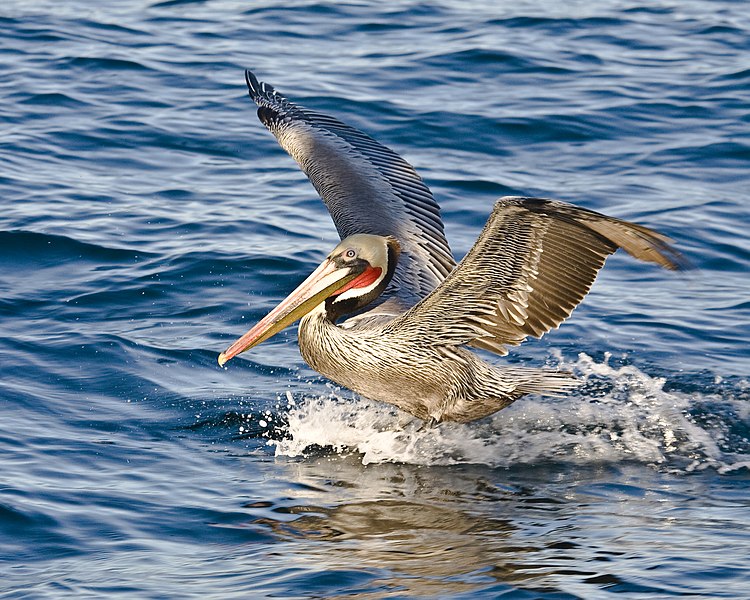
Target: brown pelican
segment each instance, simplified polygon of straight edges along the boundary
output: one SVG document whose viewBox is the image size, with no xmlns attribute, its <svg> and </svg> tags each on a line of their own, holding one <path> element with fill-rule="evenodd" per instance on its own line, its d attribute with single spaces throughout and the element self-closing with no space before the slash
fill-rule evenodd
<svg viewBox="0 0 750 600">
<path fill-rule="evenodd" d="M 250 95 L 258 106 L 258 116 L 307 175 L 328 208 L 342 240 L 317 269 L 277 307 L 219 356 L 219 365 L 267 339 L 298 319 L 300 353 L 310 366 L 337 383 L 371 399 L 387 402 L 427 422 L 453 421 L 466 422 L 488 416 L 528 393 L 561 393 L 576 384 L 570 373 L 551 370 L 491 365 L 468 348 L 473 347 L 503 355 L 530 336 L 539 337 L 565 320 L 586 294 L 607 256 L 621 248 L 636 258 L 676 270 L 684 266 L 682 256 L 669 245 L 670 239 L 648 228 L 554 200 L 506 196 L 497 201 L 477 242 L 457 266 L 446 241 L 438 206 L 424 182 L 405 160 L 367 135 L 334 118 L 293 103 L 248 71 L 246 77 Z"/>
</svg>

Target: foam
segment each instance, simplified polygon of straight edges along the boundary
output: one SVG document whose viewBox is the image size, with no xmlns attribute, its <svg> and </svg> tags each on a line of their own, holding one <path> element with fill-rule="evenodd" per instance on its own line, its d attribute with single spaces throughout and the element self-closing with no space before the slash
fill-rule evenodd
<svg viewBox="0 0 750 600">
<path fill-rule="evenodd" d="M 325 397 L 311 396 L 294 399 L 288 391 L 288 426 L 268 436 L 277 456 L 297 457 L 322 447 L 336 453 L 359 453 L 363 464 L 393 462 L 426 465 L 444 465 L 464 463 L 483 464 L 496 467 L 547 462 L 577 463 L 635 461 L 672 470 L 690 471 L 712 467 L 722 472 L 748 467 L 747 454 L 727 452 L 722 446 L 730 425 L 720 419 L 701 424 L 691 413 L 713 399 L 710 394 L 665 391 L 665 379 L 651 376 L 632 365 L 613 366 L 607 354 L 600 363 L 584 353 L 572 362 L 559 359 L 560 367 L 574 371 L 581 381 L 581 388 L 562 398 L 529 396 L 489 418 L 467 424 L 445 423 L 430 429 L 423 428 L 421 423 L 385 404 L 343 396 L 335 392 Z M 744 403 L 736 399 L 738 413 L 744 409 Z"/>
</svg>

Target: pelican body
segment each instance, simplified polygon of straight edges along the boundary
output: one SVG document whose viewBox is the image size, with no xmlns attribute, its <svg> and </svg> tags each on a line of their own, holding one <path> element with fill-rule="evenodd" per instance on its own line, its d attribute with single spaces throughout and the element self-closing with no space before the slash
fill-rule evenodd
<svg viewBox="0 0 750 600">
<path fill-rule="evenodd" d="M 300 319 L 298 340 L 302 357 L 311 367 L 338 384 L 371 399 L 387 402 L 427 422 L 467 422 L 490 415 L 529 393 L 560 394 L 577 384 L 568 372 L 490 364 L 470 348 L 474 347 L 503 355 L 530 336 L 539 337 L 565 320 L 587 293 L 606 257 L 621 248 L 636 258 L 676 270 L 684 267 L 686 262 L 663 235 L 648 228 L 559 201 L 539 198 L 505 197 L 498 200 L 478 240 L 460 263 L 456 266 L 444 235 L 438 206 L 424 182 L 404 159 L 363 133 L 331 117 L 298 106 L 246 71 L 246 79 L 260 118 L 308 176 L 326 204 L 343 239 L 314 272 L 265 317 L 219 356 L 219 365 L 253 347 Z"/>
</svg>

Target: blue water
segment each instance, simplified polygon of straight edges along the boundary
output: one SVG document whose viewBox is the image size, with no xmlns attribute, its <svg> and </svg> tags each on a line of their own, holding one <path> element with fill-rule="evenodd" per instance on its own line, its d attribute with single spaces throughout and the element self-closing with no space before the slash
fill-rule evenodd
<svg viewBox="0 0 750 600">
<path fill-rule="evenodd" d="M 0 10 L 0 596 L 4 598 L 110 597 L 115 598 L 581 598 L 750 597 L 750 352 L 750 12 L 742 1 L 608 0 L 601 2 L 315 2 L 6 0 Z M 245 66 L 295 100 L 358 126 L 406 157 L 420 171 L 443 208 L 448 238 L 458 258 L 474 243 L 496 197 L 510 193 L 555 197 L 654 227 L 671 236 L 696 268 L 682 277 L 618 255 L 610 259 L 588 298 L 561 329 L 512 351 L 508 362 L 564 365 L 583 379 L 582 389 L 564 398 L 528 398 L 482 422 L 420 432 L 386 408 L 329 385 L 299 358 L 294 328 L 219 369 L 215 357 L 305 277 L 338 241 L 331 221 L 308 181 L 257 119 L 242 78 Z"/>
</svg>

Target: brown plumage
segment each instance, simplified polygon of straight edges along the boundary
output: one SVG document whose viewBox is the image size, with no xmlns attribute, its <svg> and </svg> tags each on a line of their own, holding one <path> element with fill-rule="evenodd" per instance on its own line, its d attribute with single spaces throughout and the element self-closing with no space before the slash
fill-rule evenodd
<svg viewBox="0 0 750 600">
<path fill-rule="evenodd" d="M 316 271 L 275 309 L 219 357 L 220 364 L 264 340 L 300 317 L 299 340 L 301 355 L 310 366 L 337 383 L 372 399 L 388 402 L 424 420 L 466 422 L 489 415 L 528 393 L 560 393 L 577 384 L 567 372 L 491 365 L 469 349 L 469 345 L 503 355 L 530 336 L 539 337 L 565 320 L 588 292 L 606 257 L 621 248 L 636 258 L 676 271 L 686 265 L 681 255 L 669 245 L 670 239 L 648 228 L 557 201 L 538 198 L 505 197 L 498 200 L 475 245 L 455 268 L 444 235 L 438 207 L 425 185 L 408 163 L 364 134 L 332 118 L 296 106 L 248 73 L 248 84 L 262 120 L 306 172 L 328 206 L 343 239 Z"/>
</svg>

